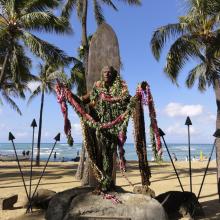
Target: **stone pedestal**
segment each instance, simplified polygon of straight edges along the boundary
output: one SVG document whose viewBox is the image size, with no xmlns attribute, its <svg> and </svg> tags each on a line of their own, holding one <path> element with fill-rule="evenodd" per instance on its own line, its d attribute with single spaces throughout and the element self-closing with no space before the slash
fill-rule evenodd
<svg viewBox="0 0 220 220">
<path fill-rule="evenodd" d="M 94 195 L 92 192 L 93 188 L 78 188 L 62 192 L 54 196 L 49 205 L 46 215 L 46 220 L 58 220 L 62 219 L 64 220 L 87 219 L 116 219 L 145 220 L 143 219 L 152 220 L 167 220 L 166 214 L 161 204 L 157 201 L 148 196 L 140 194 L 136 194 L 124 192 L 113 192 L 108 194 L 114 195 L 121 203 L 114 204 L 112 200 L 103 198 L 103 195 Z"/>
<path fill-rule="evenodd" d="M 18 195 L 16 194 L 17 195 L 12 195 L 7 197 L 1 198 L 0 199 L 0 210 L 3 210 L 12 209 L 14 205 L 17 201 L 18 199 Z"/>
</svg>

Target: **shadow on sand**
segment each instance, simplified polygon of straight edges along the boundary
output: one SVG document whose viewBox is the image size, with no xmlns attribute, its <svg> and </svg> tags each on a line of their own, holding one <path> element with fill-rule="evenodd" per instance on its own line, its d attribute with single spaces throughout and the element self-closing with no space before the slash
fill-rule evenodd
<svg viewBox="0 0 220 220">
<path fill-rule="evenodd" d="M 197 218 L 200 220 L 205 220 L 216 219 L 220 219 L 220 203 L 218 199 L 214 200 L 213 200 L 202 202 L 200 203 L 204 211 L 206 216 L 202 218 Z"/>
</svg>

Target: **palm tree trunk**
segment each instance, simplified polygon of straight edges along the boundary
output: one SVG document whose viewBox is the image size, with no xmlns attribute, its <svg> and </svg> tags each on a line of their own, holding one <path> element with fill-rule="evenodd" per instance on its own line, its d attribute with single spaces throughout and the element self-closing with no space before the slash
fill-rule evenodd
<svg viewBox="0 0 220 220">
<path fill-rule="evenodd" d="M 41 140 L 42 124 L 42 116 L 43 112 L 44 100 L 44 89 L 42 92 L 41 101 L 40 112 L 39 123 L 38 138 L 37 145 L 37 149 L 36 164 L 38 166 L 40 166 L 40 148 Z"/>
<path fill-rule="evenodd" d="M 85 158 L 84 160 L 85 156 L 85 148 L 83 143 L 82 146 L 81 152 L 80 156 L 80 159 L 76 174 L 75 176 L 77 180 L 81 180 L 83 176 L 84 164 Z"/>
<path fill-rule="evenodd" d="M 87 37 L 87 16 L 88 4 L 88 0 L 84 0 L 83 3 L 83 8 L 81 24 L 82 26 L 82 40 L 81 40 L 83 48 L 84 48 L 84 54 L 83 63 L 85 70 L 85 75 L 89 74 L 88 73 L 88 63 L 89 47 Z M 84 145 L 82 145 L 82 152 L 80 160 L 77 171 L 76 178 L 79 179 L 80 177 L 81 183 L 82 185 L 86 185 L 88 182 L 89 171 L 88 167 L 89 167 L 88 161 L 85 161 L 84 159 L 86 150 Z M 84 94 L 88 93 L 87 92 L 87 89 L 85 88 Z M 85 86 L 86 84 L 86 76 L 85 78 Z M 87 159 L 85 160 L 88 160 L 88 156 Z M 85 162 L 85 167 L 84 165 Z"/>
<path fill-rule="evenodd" d="M 88 71 L 88 60 L 89 48 L 87 36 L 87 16 L 88 4 L 88 0 L 84 0 L 83 5 L 82 20 L 81 19 L 82 29 L 82 45 L 84 49 L 84 57 L 83 62 L 85 69 L 85 75 L 87 75 Z"/>
<path fill-rule="evenodd" d="M 9 54 L 9 52 L 7 51 L 3 64 L 0 76 L 0 88 L 2 84 L 4 79 L 5 68 L 8 60 Z"/>
<path fill-rule="evenodd" d="M 217 110 L 216 126 L 216 130 L 219 129 L 220 129 L 220 81 L 219 81 L 220 79 L 216 79 L 215 82 L 215 86 L 214 86 L 216 98 Z M 219 198 L 219 202 L 220 200 L 220 138 L 217 138 L 216 141 L 216 154 L 217 170 L 217 183 Z"/>
</svg>

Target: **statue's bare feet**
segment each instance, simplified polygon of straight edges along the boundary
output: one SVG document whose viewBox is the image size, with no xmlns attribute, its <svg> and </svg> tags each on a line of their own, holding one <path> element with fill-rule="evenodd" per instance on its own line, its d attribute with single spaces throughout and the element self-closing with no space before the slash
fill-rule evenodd
<svg viewBox="0 0 220 220">
<path fill-rule="evenodd" d="M 96 187 L 92 192 L 92 194 L 97 195 L 101 195 L 103 193 L 100 187 Z"/>
</svg>

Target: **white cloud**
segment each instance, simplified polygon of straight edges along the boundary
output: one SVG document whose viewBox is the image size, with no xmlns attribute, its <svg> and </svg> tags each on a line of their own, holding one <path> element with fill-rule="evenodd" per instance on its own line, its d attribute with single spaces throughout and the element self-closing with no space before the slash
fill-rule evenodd
<svg viewBox="0 0 220 220">
<path fill-rule="evenodd" d="M 175 124 L 170 126 L 164 131 L 166 131 L 165 133 L 173 135 L 179 135 L 184 136 L 188 134 L 188 131 L 187 126 L 183 125 L 179 123 L 177 123 Z M 200 133 L 200 132 L 196 130 L 194 126 L 190 126 L 190 132 L 192 135 L 196 135 Z"/>
<path fill-rule="evenodd" d="M 165 112 L 169 117 L 184 116 L 197 116 L 202 114 L 203 112 L 203 106 L 198 104 L 199 105 L 183 105 L 185 104 L 170 102 L 165 108 Z"/>
<path fill-rule="evenodd" d="M 40 84 L 40 82 L 32 81 L 28 83 L 28 87 L 31 91 L 32 93 Z"/>
</svg>

